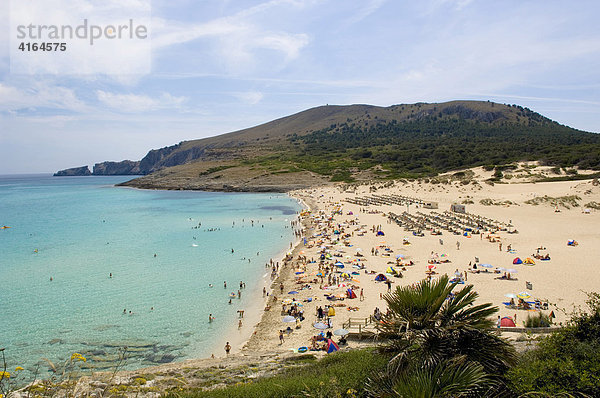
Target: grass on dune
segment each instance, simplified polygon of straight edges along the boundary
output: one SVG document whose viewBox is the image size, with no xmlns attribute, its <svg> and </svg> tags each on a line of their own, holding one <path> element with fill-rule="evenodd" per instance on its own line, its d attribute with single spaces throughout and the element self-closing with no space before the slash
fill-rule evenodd
<svg viewBox="0 0 600 398">
<path fill-rule="evenodd" d="M 262 378 L 211 391 L 190 391 L 179 393 L 172 393 L 167 397 L 176 398 L 200 398 L 204 397 L 251 398 L 298 397 L 314 396 L 323 397 L 360 397 L 367 377 L 385 368 L 388 359 L 372 349 L 333 353 L 323 359 L 303 367 L 286 370 L 275 376 Z"/>
</svg>

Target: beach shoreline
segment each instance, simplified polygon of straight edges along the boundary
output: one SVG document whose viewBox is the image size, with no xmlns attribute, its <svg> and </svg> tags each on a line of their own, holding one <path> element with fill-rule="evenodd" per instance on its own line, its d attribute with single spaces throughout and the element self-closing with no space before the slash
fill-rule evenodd
<svg viewBox="0 0 600 398">
<path fill-rule="evenodd" d="M 298 347 L 310 345 L 310 337 L 319 332 L 311 326 L 316 320 L 315 308 L 335 303 L 337 315 L 333 318 L 333 329 L 339 328 L 351 317 L 368 319 L 375 307 L 385 312 L 385 301 L 380 298 L 389 290 L 384 283 L 373 281 L 375 274 L 384 273 L 397 255 L 403 256 L 402 267 L 403 278 L 391 278 L 392 287 L 410 285 L 424 279 L 429 265 L 433 265 L 434 277 L 459 271 L 479 295 L 478 303 L 489 302 L 498 307 L 500 317 L 516 317 L 516 325 L 520 327 L 527 315 L 540 312 L 517 310 L 504 306 L 505 294 L 527 291 L 531 296 L 550 305 L 544 314 L 554 313 L 556 325 L 565 324 L 569 311 L 585 303 L 585 293 L 600 285 L 600 276 L 588 268 L 600 254 L 595 227 L 600 216 L 600 210 L 584 211 L 586 204 L 600 202 L 600 187 L 592 181 L 570 181 L 545 183 L 501 184 L 426 183 L 415 181 L 398 181 L 391 183 L 376 183 L 319 187 L 288 192 L 304 209 L 300 218 L 303 233 L 294 244 L 287 262 L 280 258 L 280 271 L 276 278 L 265 286 L 270 295 L 262 298 L 261 285 L 251 293 L 258 296 L 252 307 L 247 307 L 242 332 L 230 340 L 234 351 L 226 358 L 224 354 L 225 339 L 215 349 L 215 358 L 197 358 L 122 373 L 124 380 L 146 372 L 176 372 L 198 367 L 228 366 L 257 360 L 274 361 L 289 355 L 296 355 Z M 497 232 L 493 242 L 482 234 L 453 234 L 446 231 L 439 237 L 424 230 L 423 236 L 415 236 L 388 218 L 388 213 L 402 214 L 407 205 L 385 204 L 359 205 L 346 200 L 398 194 L 418 199 L 422 202 L 436 202 L 437 209 L 425 209 L 422 204 L 409 206 L 409 214 L 432 217 L 449 209 L 452 204 L 464 202 L 468 213 L 482 216 L 513 227 L 519 233 Z M 323 298 L 325 294 L 342 293 L 347 289 L 330 290 L 323 284 L 311 282 L 318 269 L 309 259 L 317 258 L 323 244 L 340 255 L 338 261 L 334 256 L 325 262 L 344 261 L 349 274 L 357 260 L 364 265 L 352 279 L 356 294 L 364 289 L 365 300 L 353 299 L 332 302 Z M 277 332 L 290 324 L 282 323 L 281 300 L 292 297 L 305 304 L 304 321 L 280 343 Z M 516 271 L 510 280 L 501 280 L 502 273 L 476 272 L 469 266 L 477 260 L 481 264 L 486 263 L 505 268 L 513 267 Z M 537 247 L 551 255 L 551 261 L 537 261 L 535 265 L 512 265 L 515 257 L 525 259 L 535 254 Z M 330 244 L 334 229 L 340 229 L 346 244 Z M 349 347 L 363 347 L 365 342 L 349 339 Z M 567 240 L 576 239 L 580 246 L 567 246 Z M 450 260 L 438 262 L 432 260 L 434 255 Z M 556 208 L 548 198 L 560 198 Z M 577 206 L 568 205 L 567 200 L 578 200 Z M 305 271 L 300 277 L 294 273 L 299 268 Z M 298 294 L 287 296 L 290 290 L 299 290 Z M 483 171 L 479 181 L 489 177 Z M 303 244 L 305 237 L 309 242 L 308 246 Z M 284 259 L 289 249 L 281 253 Z M 324 352 L 310 352 L 321 356 Z M 512 340 L 518 334 L 509 334 Z M 301 291 L 306 284 L 312 286 Z"/>
</svg>

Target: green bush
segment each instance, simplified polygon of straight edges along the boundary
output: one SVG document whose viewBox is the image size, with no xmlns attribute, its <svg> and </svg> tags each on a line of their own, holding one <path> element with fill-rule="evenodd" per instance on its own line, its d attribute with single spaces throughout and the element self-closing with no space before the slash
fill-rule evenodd
<svg viewBox="0 0 600 398">
<path fill-rule="evenodd" d="M 506 374 L 512 390 L 517 395 L 535 392 L 549 395 L 568 394 L 585 394 L 591 397 L 600 397 L 600 295 L 594 293 L 589 295 L 588 305 L 592 312 L 575 314 L 571 319 L 568 326 L 542 339 L 539 343 L 537 348 L 523 355 L 518 365 L 514 367 Z"/>
<path fill-rule="evenodd" d="M 549 327 L 551 323 L 551 320 L 548 315 L 546 315 L 540 312 L 535 315 L 531 316 L 533 315 L 528 314 L 524 324 L 526 328 L 528 328 Z"/>
<path fill-rule="evenodd" d="M 331 354 L 319 361 L 301 368 L 290 369 L 278 375 L 259 379 L 221 389 L 209 391 L 193 391 L 168 395 L 168 397 L 195 398 L 208 397 L 247 398 L 304 397 L 308 396 L 329 397 L 364 397 L 363 386 L 368 376 L 385 368 L 388 358 L 371 349 L 365 350 L 355 350 Z"/>
</svg>

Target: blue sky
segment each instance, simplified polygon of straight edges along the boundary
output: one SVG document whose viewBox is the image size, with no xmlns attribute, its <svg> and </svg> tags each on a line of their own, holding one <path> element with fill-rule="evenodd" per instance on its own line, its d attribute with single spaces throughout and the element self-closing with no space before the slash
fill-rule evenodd
<svg viewBox="0 0 600 398">
<path fill-rule="evenodd" d="M 108 160 L 141 159 L 150 149 L 245 128 L 319 105 L 365 103 L 383 106 L 401 103 L 440 102 L 456 99 L 489 100 L 526 106 L 565 125 L 600 133 L 600 31 L 597 20 L 600 4 L 596 1 L 541 1 L 425 0 L 420 1 L 380 0 L 204 0 L 152 0 L 152 63 L 150 75 L 19 75 L 10 73 L 9 28 L 0 30 L 0 174 L 46 172 Z M 0 27 L 10 26 L 8 2 L 0 3 Z M 68 4 L 89 3 L 93 0 L 71 0 Z"/>
</svg>

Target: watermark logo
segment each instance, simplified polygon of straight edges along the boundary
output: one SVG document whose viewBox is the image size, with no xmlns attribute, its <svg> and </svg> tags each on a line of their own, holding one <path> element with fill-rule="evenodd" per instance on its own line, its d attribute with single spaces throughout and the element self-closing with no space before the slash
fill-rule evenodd
<svg viewBox="0 0 600 398">
<path fill-rule="evenodd" d="M 90 0 L 12 0 L 10 10 L 10 65 L 12 74 L 146 74 L 151 72 L 150 0 L 106 0 L 102 1 Z"/>
</svg>

